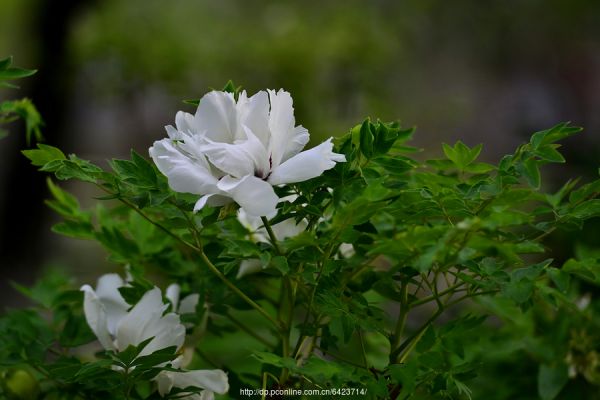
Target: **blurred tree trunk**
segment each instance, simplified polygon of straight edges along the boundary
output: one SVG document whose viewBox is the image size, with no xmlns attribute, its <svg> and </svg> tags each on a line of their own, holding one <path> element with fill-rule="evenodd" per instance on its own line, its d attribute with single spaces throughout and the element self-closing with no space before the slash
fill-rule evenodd
<svg viewBox="0 0 600 400">
<path fill-rule="evenodd" d="M 8 175 L 4 185 L 5 200 L 3 208 L 0 212 L 0 270 L 3 278 L 0 282 L 0 304 L 13 305 L 18 302 L 9 286 L 11 280 L 26 284 L 32 283 L 39 268 L 43 264 L 44 246 L 44 237 L 49 229 L 43 200 L 46 196 L 45 175 L 37 172 L 23 156 L 16 156 L 8 165 Z M 67 104 L 71 86 L 67 43 L 72 25 L 80 11 L 91 4 L 92 0 L 70 0 L 54 1 L 40 0 L 32 18 L 31 35 L 38 43 L 35 56 L 37 73 L 31 80 L 30 91 L 24 94 L 33 100 L 45 122 L 43 134 L 47 143 L 64 148 L 68 140 L 63 129 Z M 14 154 L 26 148 L 25 135 L 20 132 L 13 132 L 11 139 L 5 142 L 13 145 L 11 150 Z"/>
</svg>

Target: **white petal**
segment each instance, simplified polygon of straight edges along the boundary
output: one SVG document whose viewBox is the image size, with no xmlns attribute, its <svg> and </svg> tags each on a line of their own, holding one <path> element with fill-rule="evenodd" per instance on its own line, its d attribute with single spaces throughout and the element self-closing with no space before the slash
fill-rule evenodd
<svg viewBox="0 0 600 400">
<path fill-rule="evenodd" d="M 264 265 L 260 259 L 247 259 L 241 261 L 239 269 L 236 278 L 239 279 L 247 275 L 253 274 L 262 270 Z"/>
<path fill-rule="evenodd" d="M 217 194 L 210 194 L 201 197 L 195 204 L 193 212 L 197 212 L 202 209 L 206 204 L 213 207 L 220 206 L 228 204 L 232 202 L 231 198 L 225 195 Z"/>
<path fill-rule="evenodd" d="M 168 371 L 161 371 L 154 379 L 157 383 L 157 387 L 159 394 L 163 397 L 170 392 L 173 386 L 172 372 Z"/>
<path fill-rule="evenodd" d="M 197 130 L 195 126 L 195 119 L 193 115 L 189 113 L 181 111 L 176 112 L 176 124 L 177 130 L 186 134 L 191 135 L 197 133 Z"/>
<path fill-rule="evenodd" d="M 253 132 L 266 149 L 268 146 L 270 136 L 269 125 L 269 101 L 268 94 L 264 91 L 260 91 L 248 99 L 244 90 L 239 96 L 238 105 L 238 111 L 240 118 L 240 122 L 242 125 L 247 127 Z"/>
<path fill-rule="evenodd" d="M 305 146 L 309 138 L 308 131 L 302 127 L 294 128 L 295 122 L 292 97 L 289 93 L 280 89 L 278 92 L 269 89 L 269 96 L 271 108 L 269 118 L 269 127 L 271 134 L 270 151 L 273 168 L 297 153 Z"/>
<path fill-rule="evenodd" d="M 208 138 L 214 141 L 227 143 L 231 143 L 235 140 L 238 124 L 236 108 L 236 104 L 233 95 L 230 93 L 218 91 L 212 91 L 204 96 L 200 101 L 199 106 L 195 115 L 195 126 L 198 131 L 203 133 Z"/>
<path fill-rule="evenodd" d="M 207 390 L 205 390 L 200 393 L 200 396 L 195 399 L 189 399 L 192 400 L 214 400 L 214 392 Z"/>
<path fill-rule="evenodd" d="M 222 191 L 227 193 L 251 216 L 265 216 L 273 213 L 278 202 L 278 198 L 270 184 L 252 175 L 248 175 L 241 179 L 237 179 L 227 176 L 223 177 L 216 186 Z"/>
<path fill-rule="evenodd" d="M 171 302 L 173 311 L 177 311 L 179 301 L 180 293 L 181 290 L 179 285 L 175 283 L 173 283 L 167 287 L 165 294 L 165 297 Z"/>
<path fill-rule="evenodd" d="M 127 313 L 130 306 L 125 302 L 118 289 L 126 284 L 119 275 L 114 273 L 112 274 L 106 274 L 100 277 L 97 284 L 96 293 L 106 313 L 107 327 L 110 334 L 114 336 L 116 331 L 116 327 L 119 322 Z"/>
<path fill-rule="evenodd" d="M 345 162 L 345 156 L 341 154 L 332 153 L 333 145 L 330 139 L 311 149 L 300 153 L 291 158 L 273 170 L 267 181 L 273 185 L 301 182 L 319 176 L 326 170 L 333 168 L 337 162 Z"/>
<path fill-rule="evenodd" d="M 241 224 L 243 226 L 247 229 L 252 232 L 259 228 L 262 224 L 262 222 L 260 218 L 254 217 L 250 217 L 246 212 L 244 209 L 239 209 L 237 214 L 238 220 Z"/>
<path fill-rule="evenodd" d="M 174 191 L 179 192 L 197 194 L 204 194 L 214 192 L 215 186 L 217 179 L 205 165 L 207 161 L 202 162 L 197 159 L 193 159 L 179 151 L 174 145 L 170 139 L 164 139 L 156 142 L 149 150 L 150 155 L 159 169 L 168 179 L 169 185 Z"/>
<path fill-rule="evenodd" d="M 355 250 L 352 244 L 348 243 L 341 243 L 339 247 L 339 251 L 342 257 L 344 258 L 348 258 L 352 257 L 355 253 Z"/>
<path fill-rule="evenodd" d="M 289 140 L 286 145 L 285 151 L 280 162 L 280 163 L 284 162 L 295 155 L 299 153 L 306 145 L 309 141 L 310 137 L 308 130 L 302 126 L 298 126 L 293 129 L 292 134 Z"/>
<path fill-rule="evenodd" d="M 273 233 L 278 240 L 283 240 L 287 238 L 296 236 L 301 233 L 304 232 L 307 226 L 307 221 L 303 219 L 297 225 L 293 218 L 290 218 L 272 226 Z"/>
<path fill-rule="evenodd" d="M 104 348 L 108 350 L 114 350 L 115 348 L 108 329 L 106 313 L 99 299 L 93 289 L 89 285 L 85 285 L 80 288 L 84 293 L 84 312 L 86 320 L 88 324 Z"/>
<path fill-rule="evenodd" d="M 185 138 L 184 134 L 175 128 L 171 125 L 168 125 L 164 127 L 167 132 L 168 137 L 173 140 L 182 140 Z"/>
<path fill-rule="evenodd" d="M 145 338 L 154 337 L 154 339 L 144 348 L 140 354 L 140 356 L 148 355 L 158 350 L 173 346 L 180 349 L 184 342 L 185 338 L 185 327 L 181 323 L 179 315 L 172 313 L 168 313 L 160 318 L 152 320 L 151 323 L 146 326 L 144 332 Z"/>
<path fill-rule="evenodd" d="M 184 388 L 191 386 L 202 388 L 220 394 L 225 394 L 229 389 L 228 378 L 226 373 L 221 370 L 191 370 L 193 371 L 179 372 L 171 372 L 171 377 L 173 381 L 173 387 Z"/>
<path fill-rule="evenodd" d="M 240 178 L 246 175 L 254 175 L 255 167 L 253 154 L 249 152 L 248 144 L 245 141 L 238 144 L 233 144 L 217 142 L 211 142 L 201 146 L 201 150 L 215 167 L 229 175 Z"/>
<path fill-rule="evenodd" d="M 239 208 L 237 216 L 239 221 L 250 233 L 250 239 L 255 242 L 259 242 L 268 243 L 267 233 L 263 226 L 263 223 L 260 217 L 250 216 L 243 208 Z M 275 217 L 270 215 L 266 217 L 268 218 Z"/>
<path fill-rule="evenodd" d="M 196 308 L 199 301 L 199 294 L 190 294 L 181 300 L 181 301 L 178 308 L 178 313 L 181 314 L 185 314 L 194 313 L 196 312 Z"/>
<path fill-rule="evenodd" d="M 147 330 L 147 326 L 152 326 L 154 322 L 160 319 L 166 307 L 163 303 L 160 289 L 154 288 L 144 294 L 140 300 L 124 318 L 120 322 L 117 328 L 116 336 L 117 340 L 117 346 L 119 350 L 124 350 L 130 345 L 137 345 L 146 339 L 152 336 Z"/>
<path fill-rule="evenodd" d="M 271 161 L 266 148 L 249 127 L 242 125 L 246 140 L 240 143 L 246 150 L 249 156 L 252 160 L 254 164 L 254 175 L 264 179 L 270 173 L 271 167 Z"/>
</svg>

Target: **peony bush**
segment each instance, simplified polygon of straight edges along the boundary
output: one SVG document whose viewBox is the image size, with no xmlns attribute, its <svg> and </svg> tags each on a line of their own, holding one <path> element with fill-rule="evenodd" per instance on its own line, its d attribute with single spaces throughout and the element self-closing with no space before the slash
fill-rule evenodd
<svg viewBox="0 0 600 400">
<path fill-rule="evenodd" d="M 33 308 L 9 311 L 0 318 L 1 393 L 9 398 L 76 399 L 348 398 L 397 399 L 509 397 L 531 392 L 544 399 L 597 393 L 600 377 L 597 288 L 600 283 L 600 254 L 597 249 L 581 249 L 576 257 L 557 263 L 545 241 L 555 232 L 576 230 L 600 215 L 600 178 L 586 183 L 570 180 L 557 191 L 547 191 L 539 171 L 547 163 L 565 163 L 558 142 L 582 130 L 564 123 L 539 132 L 495 165 L 477 161 L 483 146 L 443 145 L 441 158 L 423 160 L 418 149 L 407 145 L 414 130 L 368 118 L 342 135 L 305 150 L 310 132 L 295 121 L 291 94 L 281 90 L 261 91 L 251 96 L 229 84 L 221 91 L 211 91 L 195 103 L 196 113 L 177 112 L 174 126 L 166 126 L 167 137 L 149 146 L 149 158 L 132 151 L 130 160 L 111 160 L 110 171 L 44 143 L 22 152 L 48 179 L 51 196 L 46 204 L 63 218 L 52 229 L 57 234 L 101 243 L 119 273 L 99 276 L 97 284 L 78 287 L 73 278 L 51 273 L 32 288 L 16 287 L 36 303 Z M 78 200 L 56 182 L 75 179 L 95 186 L 102 194 L 95 208 L 81 209 Z"/>
</svg>

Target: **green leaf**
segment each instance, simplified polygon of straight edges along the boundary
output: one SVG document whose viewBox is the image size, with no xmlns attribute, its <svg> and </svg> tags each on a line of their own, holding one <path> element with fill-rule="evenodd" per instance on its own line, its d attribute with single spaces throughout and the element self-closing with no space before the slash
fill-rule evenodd
<svg viewBox="0 0 600 400">
<path fill-rule="evenodd" d="M 0 69 L 0 81 L 5 80 L 10 80 L 19 79 L 30 76 L 36 73 L 38 70 L 31 70 L 12 67 L 14 68 Z"/>
<path fill-rule="evenodd" d="M 373 154 L 373 150 L 374 138 L 373 134 L 371 131 L 371 122 L 367 119 L 362 123 L 360 130 L 360 151 L 366 158 L 370 158 Z"/>
<path fill-rule="evenodd" d="M 151 337 L 141 342 L 138 346 L 130 345 L 123 351 L 113 354 L 113 358 L 120 364 L 124 367 L 127 368 L 133 365 L 133 362 L 136 358 L 143 350 L 155 337 Z"/>
<path fill-rule="evenodd" d="M 237 94 L 241 88 L 241 85 L 240 87 L 236 87 L 233 82 L 232 80 L 229 80 L 223 88 L 222 91 L 227 92 L 234 94 Z"/>
<path fill-rule="evenodd" d="M 556 268 L 551 267 L 546 270 L 548 274 L 556 286 L 561 292 L 565 293 L 568 291 L 570 282 L 570 275 L 566 272 Z"/>
<path fill-rule="evenodd" d="M 600 216 L 600 199 L 592 199 L 578 205 L 572 210 L 571 215 L 577 218 L 584 219 L 588 219 L 594 217 Z"/>
<path fill-rule="evenodd" d="M 493 165 L 486 163 L 482 162 L 478 162 L 476 163 L 472 163 L 468 165 L 464 168 L 465 171 L 474 174 L 485 174 L 497 168 Z"/>
<path fill-rule="evenodd" d="M 560 145 L 544 145 L 535 151 L 534 154 L 543 160 L 551 162 L 560 163 L 565 163 L 565 158 L 555 149 Z"/>
<path fill-rule="evenodd" d="M 562 363 L 555 365 L 551 365 L 541 364 L 538 374 L 538 393 L 542 400 L 551 400 L 557 397 L 568 381 L 568 369 L 566 365 Z"/>
<path fill-rule="evenodd" d="M 521 174 L 526 180 L 529 185 L 530 186 L 535 189 L 539 189 L 541 182 L 541 178 L 539 168 L 538 161 L 533 158 L 530 158 L 523 162 L 519 164 L 517 168 Z"/>
<path fill-rule="evenodd" d="M 26 150 L 21 151 L 27 158 L 31 160 L 32 164 L 36 166 L 43 166 L 47 164 L 52 161 L 59 160 L 65 160 L 66 158 L 63 152 L 59 149 L 55 147 L 39 143 L 37 145 L 38 149 Z"/>
<path fill-rule="evenodd" d="M 288 275 L 290 268 L 287 261 L 287 258 L 283 256 L 276 256 L 271 259 L 271 261 L 272 265 L 277 269 L 284 275 Z"/>
<path fill-rule="evenodd" d="M 137 304 L 146 292 L 152 289 L 152 285 L 149 284 L 140 280 L 136 280 L 130 283 L 126 286 L 119 287 L 118 290 L 121 295 L 125 301 L 129 304 Z"/>
<path fill-rule="evenodd" d="M 11 56 L 9 56 L 5 58 L 0 60 L 0 70 L 5 70 L 9 68 L 12 63 L 13 57 Z"/>
<path fill-rule="evenodd" d="M 253 351 L 252 356 L 260 361 L 261 363 L 281 367 L 289 368 L 296 365 L 294 360 L 291 358 L 283 358 L 277 355 L 267 352 Z"/>
<path fill-rule="evenodd" d="M 154 189 L 157 185 L 157 175 L 152 165 L 148 161 L 132 150 L 131 155 L 132 160 L 122 160 L 116 159 L 112 160 L 111 165 L 114 170 L 124 182 L 131 184 L 140 188 L 149 189 Z"/>
<path fill-rule="evenodd" d="M 533 149 L 536 150 L 541 146 L 553 143 L 573 135 L 581 131 L 583 128 L 569 126 L 569 122 L 567 122 L 558 124 L 550 129 L 538 132 L 532 135 L 530 142 Z"/>
<path fill-rule="evenodd" d="M 173 360 L 179 356 L 177 353 L 177 346 L 172 346 L 162 349 L 160 349 L 148 355 L 138 357 L 133 360 L 131 364 L 133 366 L 137 366 L 143 369 L 148 369 L 156 366 Z"/>
<path fill-rule="evenodd" d="M 373 158 L 373 162 L 384 169 L 387 173 L 395 175 L 402 174 L 414 168 L 415 164 L 413 161 L 404 157 L 396 156 L 383 156 L 379 157 Z"/>
<path fill-rule="evenodd" d="M 91 223 L 82 221 L 63 221 L 52 226 L 51 230 L 56 233 L 62 235 L 74 238 L 81 239 L 87 239 L 91 240 L 95 238 L 94 227 Z"/>
<path fill-rule="evenodd" d="M 590 258 L 582 260 L 569 259 L 563 264 L 562 271 L 575 275 L 580 278 L 590 281 L 600 285 L 600 260 Z"/>
<path fill-rule="evenodd" d="M 413 393 L 416 387 L 417 383 L 418 368 L 416 362 L 411 362 L 404 364 L 393 364 L 389 366 L 389 372 L 392 379 L 397 383 L 401 384 L 402 388 L 399 398 L 402 399 L 406 398 Z"/>
<path fill-rule="evenodd" d="M 59 340 L 60 345 L 64 347 L 74 347 L 89 343 L 97 339 L 96 337 L 88 325 L 86 319 L 80 314 L 78 315 L 70 315 L 67 319 L 60 333 Z"/>
<path fill-rule="evenodd" d="M 443 150 L 447 158 L 453 162 L 458 169 L 463 170 L 474 161 L 476 160 L 480 153 L 482 149 L 482 144 L 477 145 L 471 149 L 462 142 L 458 140 L 453 147 L 450 146 L 444 143 L 443 145 Z"/>
</svg>

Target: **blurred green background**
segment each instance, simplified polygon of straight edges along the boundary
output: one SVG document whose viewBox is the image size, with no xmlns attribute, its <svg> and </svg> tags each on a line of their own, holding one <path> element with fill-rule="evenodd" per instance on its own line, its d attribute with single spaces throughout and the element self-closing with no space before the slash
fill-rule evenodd
<svg viewBox="0 0 600 400">
<path fill-rule="evenodd" d="M 44 134 L 48 143 L 105 165 L 106 159 L 127 157 L 130 147 L 144 154 L 153 141 L 166 136 L 162 126 L 173 123 L 176 110 L 194 111 L 180 100 L 200 97 L 210 88 L 220 88 L 230 79 L 252 92 L 266 88 L 286 88 L 294 97 L 297 122 L 307 127 L 316 140 L 341 134 L 367 116 L 389 120 L 401 119 L 405 125 L 417 125 L 416 145 L 426 148 L 426 154 L 440 154 L 441 143 L 460 139 L 470 145 L 484 143 L 483 158 L 495 162 L 534 132 L 566 120 L 585 127 L 587 132 L 565 143 L 568 167 L 550 171 L 557 187 L 566 177 L 596 174 L 600 151 L 600 2 L 593 0 L 453 1 L 414 0 L 278 1 L 238 0 L 200 1 L 116 0 L 0 0 L 0 57 L 14 55 L 17 66 L 40 69 L 37 75 L 21 83 L 22 90 L 1 90 L 0 99 L 28 96 L 37 104 L 46 122 Z M 87 281 L 96 279 L 99 267 L 108 268 L 104 253 L 93 244 L 64 239 L 48 232 L 54 217 L 44 206 L 45 177 L 28 164 L 18 152 L 25 147 L 22 126 L 13 123 L 11 135 L 0 142 L 0 304 L 17 305 L 13 290 L 7 290 L 9 279 L 31 284 L 43 265 L 64 265 Z M 85 186 L 71 186 L 89 206 L 95 193 Z"/>
</svg>

